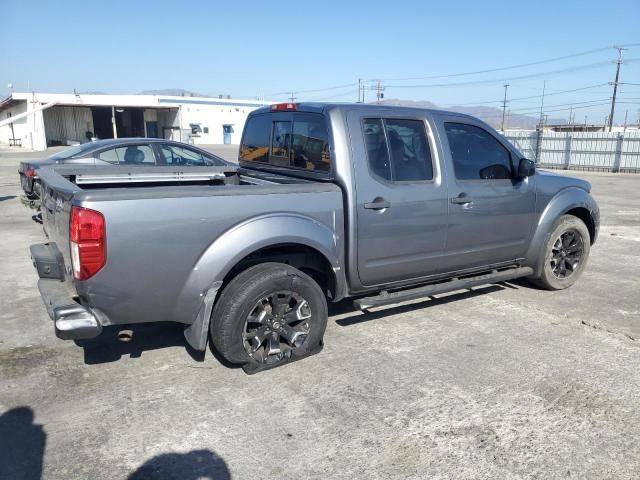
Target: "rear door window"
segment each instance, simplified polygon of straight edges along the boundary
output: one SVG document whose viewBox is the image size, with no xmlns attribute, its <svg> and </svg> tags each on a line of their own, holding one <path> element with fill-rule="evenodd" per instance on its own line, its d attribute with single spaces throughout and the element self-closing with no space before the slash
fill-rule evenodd
<svg viewBox="0 0 640 480">
<path fill-rule="evenodd" d="M 118 163 L 122 164 L 137 165 L 154 165 L 156 162 L 154 153 L 149 145 L 129 145 L 126 146 L 105 150 L 97 154 L 97 158 L 103 161 L 116 164 Z"/>
<path fill-rule="evenodd" d="M 368 118 L 363 121 L 364 136 L 370 170 L 375 175 L 387 181 L 398 182 L 420 182 L 433 180 L 433 163 L 424 121 L 415 119 L 377 118 Z"/>
</svg>

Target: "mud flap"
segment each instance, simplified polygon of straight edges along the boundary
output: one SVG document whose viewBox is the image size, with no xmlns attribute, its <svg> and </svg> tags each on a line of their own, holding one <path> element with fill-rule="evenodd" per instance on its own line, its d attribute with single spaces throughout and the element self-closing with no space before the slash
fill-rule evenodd
<svg viewBox="0 0 640 480">
<path fill-rule="evenodd" d="M 212 284 L 204 296 L 201 306 L 193 323 L 185 327 L 184 334 L 185 338 L 191 347 L 198 351 L 202 351 L 206 350 L 210 322 L 212 309 L 218 292 L 223 282 L 219 281 Z"/>
<path fill-rule="evenodd" d="M 249 362 L 243 365 L 242 368 L 246 374 L 251 375 L 267 370 L 286 365 L 286 364 L 295 362 L 316 354 L 320 352 L 323 348 L 323 340 L 318 345 L 312 349 L 296 356 L 293 352 L 291 356 L 283 361 L 271 364 L 264 364 L 256 362 Z"/>
</svg>

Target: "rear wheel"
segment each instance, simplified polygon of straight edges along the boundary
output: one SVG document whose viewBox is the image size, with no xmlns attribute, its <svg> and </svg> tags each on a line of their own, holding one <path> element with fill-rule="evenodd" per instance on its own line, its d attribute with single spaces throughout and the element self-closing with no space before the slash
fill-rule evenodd
<svg viewBox="0 0 640 480">
<path fill-rule="evenodd" d="M 587 228 L 583 221 L 573 215 L 564 215 L 556 223 L 544 247 L 544 263 L 540 277 L 531 281 L 542 288 L 553 290 L 567 289 L 577 281 L 586 266 L 590 250 L 590 236 Z"/>
<path fill-rule="evenodd" d="M 327 306 L 325 296 L 316 282 L 303 272 L 288 265 L 276 263 L 265 263 L 249 268 L 234 278 L 224 290 L 215 306 L 210 327 L 210 331 L 214 347 L 228 361 L 235 364 L 251 363 L 258 367 L 274 367 L 316 352 L 321 344 L 327 321 Z"/>
</svg>

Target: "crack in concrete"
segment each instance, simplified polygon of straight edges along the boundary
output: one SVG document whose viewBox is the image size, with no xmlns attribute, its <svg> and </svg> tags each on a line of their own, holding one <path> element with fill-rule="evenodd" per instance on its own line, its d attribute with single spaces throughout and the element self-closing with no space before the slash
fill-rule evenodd
<svg viewBox="0 0 640 480">
<path fill-rule="evenodd" d="M 612 334 L 622 335 L 631 340 L 635 342 L 639 339 L 635 337 L 631 334 L 606 328 L 598 324 L 591 323 L 585 320 L 581 320 L 581 324 L 596 330 Z"/>
</svg>

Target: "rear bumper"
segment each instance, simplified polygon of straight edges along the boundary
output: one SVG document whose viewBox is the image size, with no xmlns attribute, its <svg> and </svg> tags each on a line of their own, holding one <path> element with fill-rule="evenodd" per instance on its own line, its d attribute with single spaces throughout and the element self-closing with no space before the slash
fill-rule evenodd
<svg viewBox="0 0 640 480">
<path fill-rule="evenodd" d="M 102 332 L 102 326 L 94 314 L 87 308 L 75 301 L 71 294 L 68 287 L 65 283 L 58 280 L 41 278 L 38 282 L 38 288 L 43 301 L 50 317 L 54 322 L 55 333 L 58 338 L 65 340 L 77 340 L 94 338 Z"/>
<path fill-rule="evenodd" d="M 39 274 L 38 288 L 44 304 L 50 317 L 54 322 L 56 337 L 66 340 L 77 340 L 93 338 L 99 335 L 102 331 L 102 326 L 95 314 L 88 308 L 80 304 L 76 299 L 76 294 L 72 284 L 66 278 L 63 259 L 55 243 L 31 245 L 31 259 Z"/>
</svg>

